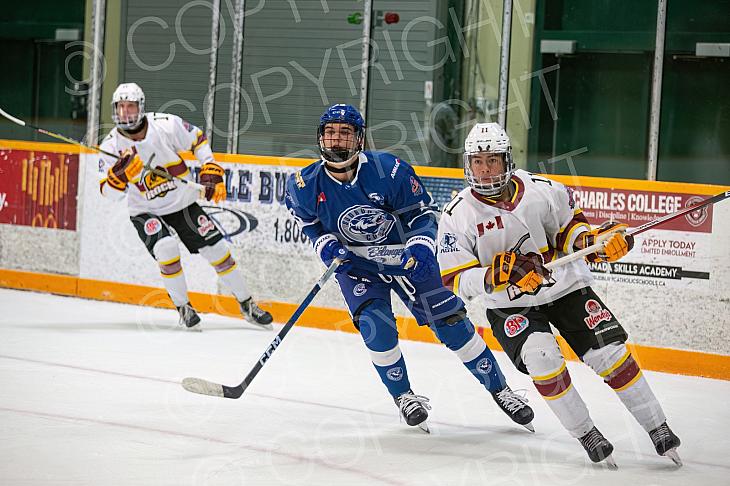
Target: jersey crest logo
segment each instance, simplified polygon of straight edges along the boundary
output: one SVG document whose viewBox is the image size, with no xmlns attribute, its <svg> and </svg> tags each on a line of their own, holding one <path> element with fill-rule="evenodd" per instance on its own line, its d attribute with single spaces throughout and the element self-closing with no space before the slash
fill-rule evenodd
<svg viewBox="0 0 730 486">
<path fill-rule="evenodd" d="M 529 319 L 521 314 L 513 314 L 508 317 L 505 321 L 504 328 L 505 335 L 510 338 L 514 337 L 518 335 L 526 329 L 529 325 Z"/>
<path fill-rule="evenodd" d="M 164 197 L 169 191 L 177 189 L 176 188 L 175 182 L 158 175 L 151 171 L 146 171 L 141 180 L 137 185 L 138 189 L 143 192 L 147 200 Z M 167 172 L 166 168 L 160 167 L 157 169 Z"/>
<path fill-rule="evenodd" d="M 415 177 L 411 176 L 410 179 L 411 188 L 413 195 L 417 196 L 422 194 L 423 192 L 423 188 Z"/>
<path fill-rule="evenodd" d="M 382 206 L 386 203 L 383 196 L 377 193 L 371 193 L 367 195 L 369 196 L 367 197 L 371 200 L 370 201 L 377 205 Z"/>
<path fill-rule="evenodd" d="M 338 220 L 338 227 L 342 235 L 350 241 L 365 243 L 380 243 L 386 239 L 395 222 L 394 217 L 389 213 L 383 210 L 369 206 L 363 205 L 356 205 L 345 210 L 341 214 Z"/>
<path fill-rule="evenodd" d="M 602 321 L 610 322 L 613 318 L 611 313 L 606 309 L 602 308 L 601 304 L 595 300 L 591 299 L 585 303 L 585 309 L 589 316 L 583 319 L 589 329 L 593 329 Z"/>
<path fill-rule="evenodd" d="M 455 234 L 451 233 L 444 233 L 439 245 L 439 252 L 443 254 L 444 253 L 449 253 L 458 251 L 457 244 L 457 238 Z"/>
</svg>

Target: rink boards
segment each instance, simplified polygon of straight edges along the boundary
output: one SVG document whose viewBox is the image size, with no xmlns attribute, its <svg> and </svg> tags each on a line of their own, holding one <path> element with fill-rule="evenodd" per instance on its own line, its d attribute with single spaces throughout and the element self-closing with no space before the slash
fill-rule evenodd
<svg viewBox="0 0 730 486">
<path fill-rule="evenodd" d="M 0 187 L 0 266 L 0 285 L 144 305 L 169 306 L 168 298 L 161 289 L 157 270 L 129 222 L 125 204 L 105 200 L 98 192 L 96 155 L 81 153 L 69 145 L 10 141 L 0 141 L 0 158 L 7 173 Z M 643 366 L 655 370 L 730 379 L 728 316 L 730 312 L 730 228 L 722 224 L 730 215 L 730 203 L 723 203 L 638 236 L 634 250 L 624 259 L 610 266 L 594 265 L 595 288 L 629 332 Z M 208 209 L 225 234 L 255 296 L 263 301 L 281 323 L 324 270 L 283 203 L 285 178 L 306 164 L 307 160 L 272 157 L 215 154 L 227 171 L 228 200 Z M 569 176 L 548 176 L 573 188 L 575 200 L 594 225 L 611 218 L 636 226 L 728 189 L 720 186 Z M 194 304 L 204 311 L 235 313 L 233 300 L 222 296 L 214 272 L 203 259 L 184 253 L 183 262 Z M 329 284 L 302 319 L 303 325 L 354 332 L 336 285 Z M 426 187 L 441 207 L 463 186 L 462 170 L 425 167 L 416 168 Z M 491 347 L 499 348 L 488 327 L 482 302 L 469 303 L 470 318 L 480 327 Z M 434 341 L 428 330 L 418 328 L 411 318 L 400 318 L 401 335 L 409 339 Z M 67 195 L 77 172 L 80 198 L 74 203 Z M 404 306 L 396 305 L 396 313 L 407 315 Z M 183 156 L 191 162 L 191 153 Z"/>
</svg>

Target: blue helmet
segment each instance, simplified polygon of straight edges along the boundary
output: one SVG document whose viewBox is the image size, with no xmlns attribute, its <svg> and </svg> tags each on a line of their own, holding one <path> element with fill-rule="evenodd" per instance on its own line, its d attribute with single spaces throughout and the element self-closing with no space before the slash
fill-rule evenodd
<svg viewBox="0 0 730 486">
<path fill-rule="evenodd" d="M 363 150 L 365 127 L 365 121 L 357 109 L 350 105 L 346 104 L 335 104 L 328 108 L 321 116 L 317 134 L 317 141 L 320 152 L 325 161 L 335 163 L 341 163 L 350 159 L 359 152 Z M 355 129 L 356 139 L 355 147 L 350 148 L 338 147 L 326 148 L 323 143 L 323 137 L 325 126 L 331 123 L 345 123 L 350 125 Z"/>
</svg>

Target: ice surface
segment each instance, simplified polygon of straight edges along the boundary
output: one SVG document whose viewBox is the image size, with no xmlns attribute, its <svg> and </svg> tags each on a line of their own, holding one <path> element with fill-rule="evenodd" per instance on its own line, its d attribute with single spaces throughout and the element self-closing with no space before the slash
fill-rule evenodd
<svg viewBox="0 0 730 486">
<path fill-rule="evenodd" d="M 415 392 L 431 398 L 430 436 L 399 422 L 397 410 L 375 374 L 359 335 L 295 327 L 241 399 L 233 400 L 193 395 L 178 384 L 186 375 L 237 385 L 278 331 L 262 331 L 236 319 L 203 314 L 203 333 L 187 333 L 178 328 L 176 311 L 141 307 L 0 289 L 0 485 L 293 485 L 297 484 L 490 485 L 681 485 L 730 485 L 730 382 L 645 372 L 683 444 L 679 450 L 686 466 L 677 470 L 668 459 L 657 456 L 648 437 L 605 384 L 584 365 L 569 363 L 574 382 L 590 408 L 595 423 L 616 446 L 617 473 L 590 464 L 579 443 L 564 431 L 526 377 L 515 371 L 502 352 L 496 355 L 513 389 L 524 388 L 536 413 L 534 435 L 508 421 L 485 392 L 445 346 L 405 341 L 401 343 Z"/>
</svg>

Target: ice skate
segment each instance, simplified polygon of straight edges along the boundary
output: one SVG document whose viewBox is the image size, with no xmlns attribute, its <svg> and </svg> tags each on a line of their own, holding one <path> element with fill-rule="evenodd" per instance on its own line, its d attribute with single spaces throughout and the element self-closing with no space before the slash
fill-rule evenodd
<svg viewBox="0 0 730 486">
<path fill-rule="evenodd" d="M 253 301 L 252 297 L 250 297 L 244 301 L 239 303 L 242 314 L 247 321 L 268 330 L 273 329 L 272 323 L 273 319 L 272 315 L 268 312 L 262 309 Z"/>
<path fill-rule="evenodd" d="M 431 408 L 428 403 L 429 399 L 424 396 L 416 395 L 409 389 L 408 391 L 394 398 L 394 400 L 400 411 L 402 417 L 409 426 L 417 426 L 427 433 L 431 433 L 426 421 L 428 417 L 428 412 Z"/>
<path fill-rule="evenodd" d="M 586 434 L 578 439 L 586 451 L 591 461 L 597 463 L 604 461 L 607 467 L 614 470 L 619 469 L 612 456 L 613 446 L 601 433 L 595 426 Z"/>
<path fill-rule="evenodd" d="M 665 456 L 669 458 L 680 468 L 683 464 L 677 452 L 677 449 L 681 443 L 680 439 L 677 437 L 669 427 L 666 422 L 665 422 L 655 429 L 649 432 L 650 437 L 655 447 L 657 453 L 661 456 Z"/>
<path fill-rule="evenodd" d="M 183 327 L 187 330 L 200 332 L 202 329 L 200 325 L 201 320 L 199 316 L 189 303 L 182 306 L 177 307 L 180 316 L 179 319 L 179 325 Z"/>
<path fill-rule="evenodd" d="M 527 404 L 527 399 L 511 390 L 509 386 L 507 386 L 499 392 L 492 393 L 493 398 L 500 408 L 516 423 L 523 426 L 529 431 L 534 432 L 534 428 L 531 423 L 534 417 L 534 412 Z"/>
</svg>

